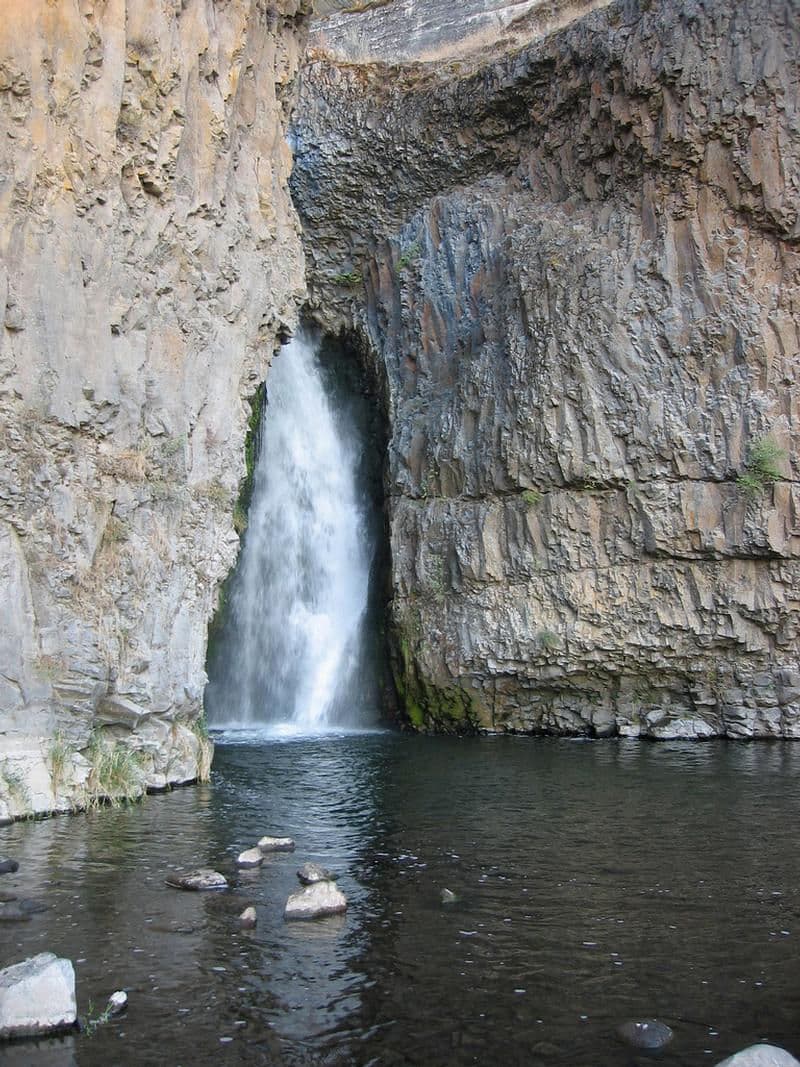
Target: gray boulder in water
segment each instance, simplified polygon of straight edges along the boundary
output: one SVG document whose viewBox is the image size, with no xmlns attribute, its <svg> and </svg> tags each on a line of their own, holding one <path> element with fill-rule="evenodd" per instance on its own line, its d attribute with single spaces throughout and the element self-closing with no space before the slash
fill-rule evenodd
<svg viewBox="0 0 800 1067">
<path fill-rule="evenodd" d="M 331 882 L 335 881 L 335 874 L 318 864 L 309 862 L 302 865 L 296 872 L 299 880 L 303 885 L 312 885 L 321 882 L 327 881 Z"/>
<path fill-rule="evenodd" d="M 70 1028 L 75 1024 L 77 1016 L 74 969 L 70 960 L 59 958 L 51 953 L 41 953 L 33 957 L 0 971 L 0 1037 L 9 1038 L 42 1035 Z"/>
<path fill-rule="evenodd" d="M 784 1049 L 767 1044 L 756 1044 L 733 1055 L 720 1062 L 716 1067 L 800 1067 L 797 1059 Z"/>
<path fill-rule="evenodd" d="M 208 869 L 200 869 L 184 874 L 171 874 L 166 879 L 166 883 L 169 887 L 190 891 L 196 891 L 219 890 L 228 888 L 228 881 L 221 873 Z"/>
<path fill-rule="evenodd" d="M 308 920 L 341 913 L 346 910 L 347 902 L 345 895 L 340 891 L 334 882 L 328 881 L 320 881 L 305 887 L 289 896 L 285 909 L 284 916 L 286 920 Z"/>
<path fill-rule="evenodd" d="M 655 1019 L 649 1019 L 640 1021 L 631 1021 L 621 1024 L 617 1029 L 618 1036 L 634 1048 L 653 1050 L 665 1047 L 673 1039 L 673 1031 L 669 1026 Z"/>
<path fill-rule="evenodd" d="M 263 853 L 289 851 L 295 850 L 295 843 L 293 839 L 286 837 L 280 837 L 264 836 L 258 842 L 257 846 Z"/>
</svg>

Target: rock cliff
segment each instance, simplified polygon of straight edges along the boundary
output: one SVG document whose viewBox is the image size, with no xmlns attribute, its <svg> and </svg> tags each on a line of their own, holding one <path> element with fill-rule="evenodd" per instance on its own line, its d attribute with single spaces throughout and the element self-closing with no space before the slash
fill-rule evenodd
<svg viewBox="0 0 800 1067">
<path fill-rule="evenodd" d="M 503 13 L 501 30 L 470 35 L 452 48 L 398 15 L 446 6 L 365 2 L 319 20 L 312 35 L 295 122 L 294 196 L 303 222 L 314 316 L 330 331 L 349 333 L 373 359 L 383 381 L 390 434 L 388 468 L 396 674 L 411 723 L 420 728 L 514 730 L 656 737 L 800 737 L 797 605 L 800 586 L 797 467 L 800 156 L 798 7 L 784 0 L 758 0 L 739 6 L 718 0 L 474 6 Z"/>
<path fill-rule="evenodd" d="M 244 464 L 248 403 L 303 292 L 303 256 L 287 185 L 291 161 L 284 131 L 309 8 L 308 0 L 63 0 L 4 0 L 0 31 L 0 568 L 4 601 L 0 619 L 0 818 L 79 805 L 101 795 L 135 792 L 197 777 L 210 755 L 200 722 L 207 627 L 219 585 L 235 558 L 238 540 L 231 517 Z"/>
</svg>

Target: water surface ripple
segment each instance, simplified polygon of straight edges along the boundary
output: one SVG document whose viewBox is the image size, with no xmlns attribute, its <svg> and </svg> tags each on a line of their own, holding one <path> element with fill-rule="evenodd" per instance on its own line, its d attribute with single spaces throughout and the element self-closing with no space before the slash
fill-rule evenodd
<svg viewBox="0 0 800 1067">
<path fill-rule="evenodd" d="M 551 740 L 419 738 L 377 733 L 220 746 L 212 784 L 147 799 L 142 805 L 13 826 L 3 831 L 2 852 L 20 859 L 20 873 L 0 878 L 0 889 L 43 900 L 50 908 L 23 925 L 0 924 L 3 965 L 47 948 L 75 960 L 82 1013 L 117 988 L 129 989 L 130 1012 L 87 1037 L 0 1048 L 0 1063 L 90 1067 L 113 1064 L 446 1065 L 505 1063 L 547 1067 L 625 1067 L 654 1062 L 617 1041 L 614 1028 L 624 1020 L 656 1016 L 675 1028 L 675 1041 L 657 1060 L 667 1067 L 714 1064 L 734 1050 L 766 1038 L 800 1054 L 800 863 L 795 838 L 800 812 L 800 748 L 787 744 L 576 742 Z M 336 870 L 351 903 L 346 918 L 286 925 L 281 912 L 298 864 L 315 859 Z M 166 888 L 163 876 L 174 867 L 214 866 L 233 876 L 234 889 L 218 895 L 185 894 Z M 274 855 L 259 871 L 235 873 L 234 856 L 264 833 L 291 834 L 299 843 L 296 853 Z M 235 917 L 251 902 L 260 914 L 256 931 L 240 931 Z M 441 904 L 443 887 L 458 895 L 457 904 Z"/>
</svg>

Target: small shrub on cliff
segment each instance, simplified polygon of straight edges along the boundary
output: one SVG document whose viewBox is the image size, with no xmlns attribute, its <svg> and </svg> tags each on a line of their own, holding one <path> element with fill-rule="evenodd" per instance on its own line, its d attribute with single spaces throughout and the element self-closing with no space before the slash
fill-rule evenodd
<svg viewBox="0 0 800 1067">
<path fill-rule="evenodd" d="M 339 273 L 333 276 L 332 280 L 333 284 L 348 288 L 357 288 L 361 283 L 362 279 L 360 274 L 354 271 Z"/>
<path fill-rule="evenodd" d="M 744 471 L 737 479 L 738 486 L 749 495 L 755 495 L 764 491 L 768 486 L 781 479 L 782 475 L 778 467 L 778 463 L 785 458 L 786 453 L 773 441 L 766 437 L 754 442 Z"/>
<path fill-rule="evenodd" d="M 527 489 L 522 492 L 522 498 L 525 504 L 530 507 L 534 507 L 540 503 L 542 499 L 542 493 L 534 489 Z"/>
</svg>

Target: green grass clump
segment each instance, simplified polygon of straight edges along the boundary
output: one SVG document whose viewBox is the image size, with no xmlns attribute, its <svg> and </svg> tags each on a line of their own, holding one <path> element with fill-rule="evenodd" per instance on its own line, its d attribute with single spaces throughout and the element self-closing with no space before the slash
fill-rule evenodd
<svg viewBox="0 0 800 1067">
<path fill-rule="evenodd" d="M 786 454 L 770 437 L 764 437 L 755 442 L 751 449 L 750 456 L 744 470 L 737 479 L 738 486 L 749 495 L 755 495 L 762 492 L 770 485 L 783 478 L 777 464 L 785 458 Z"/>
<path fill-rule="evenodd" d="M 355 271 L 337 273 L 333 276 L 332 281 L 336 285 L 348 288 L 357 288 L 362 282 L 361 274 Z"/>
<path fill-rule="evenodd" d="M 87 799 L 90 806 L 94 806 L 104 801 L 109 801 L 112 805 L 139 799 L 144 791 L 143 774 L 140 755 L 123 744 L 106 738 L 101 731 L 94 731 L 90 739 L 86 754 L 91 766 L 87 784 Z"/>
<path fill-rule="evenodd" d="M 534 489 L 525 489 L 521 495 L 524 503 L 530 507 L 534 507 L 540 503 L 542 499 L 542 493 Z"/>
</svg>

